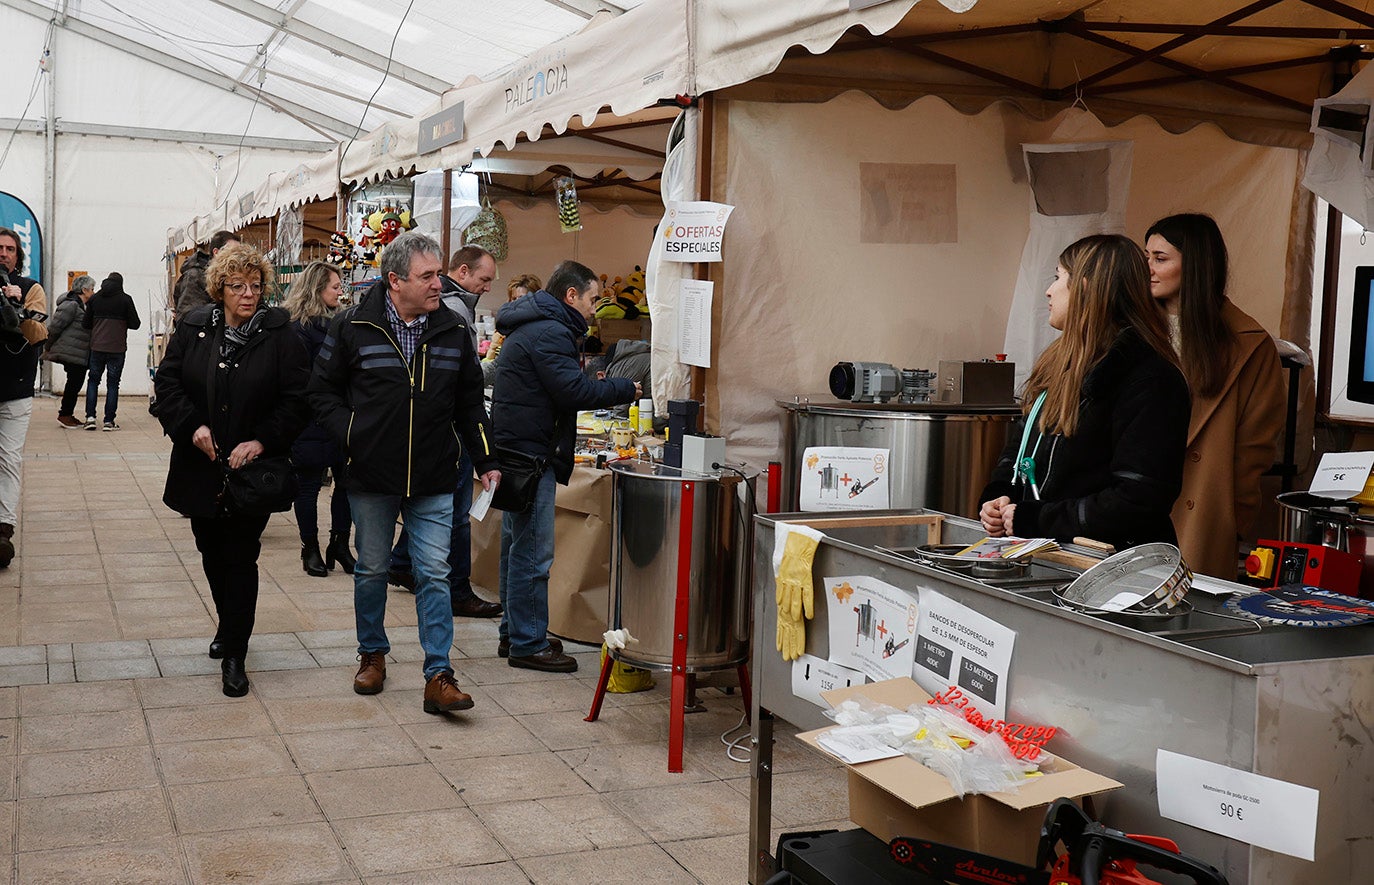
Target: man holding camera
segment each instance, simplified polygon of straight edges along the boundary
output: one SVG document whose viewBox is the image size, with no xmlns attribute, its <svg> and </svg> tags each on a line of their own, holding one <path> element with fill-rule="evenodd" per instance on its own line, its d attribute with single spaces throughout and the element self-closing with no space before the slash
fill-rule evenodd
<svg viewBox="0 0 1374 885">
<path fill-rule="evenodd" d="M 41 344 L 47 337 L 45 326 L 46 293 L 38 282 L 20 275 L 24 264 L 24 251 L 19 235 L 12 229 L 0 227 L 0 290 L 6 303 L 0 305 L 0 568 L 7 568 L 15 555 L 14 536 L 20 493 L 20 475 L 23 449 L 31 414 L 35 380 Z"/>
</svg>

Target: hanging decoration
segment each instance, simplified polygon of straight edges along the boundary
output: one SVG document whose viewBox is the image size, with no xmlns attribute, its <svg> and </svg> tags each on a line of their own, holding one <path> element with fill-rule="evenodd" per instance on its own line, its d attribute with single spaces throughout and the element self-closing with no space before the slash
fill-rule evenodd
<svg viewBox="0 0 1374 885">
<path fill-rule="evenodd" d="M 487 250 L 498 264 L 506 260 L 508 253 L 508 231 L 506 221 L 501 213 L 492 207 L 489 197 L 484 198 L 482 209 L 464 232 L 464 243 L 479 246 Z"/>
<path fill-rule="evenodd" d="M 555 181 L 558 216 L 562 232 L 567 233 L 574 232 L 582 229 L 579 206 L 575 182 L 570 176 L 560 176 Z"/>
<path fill-rule="evenodd" d="M 354 256 L 354 242 L 344 231 L 336 231 L 331 234 L 327 258 L 327 262 L 345 271 L 352 269 L 355 263 Z"/>
</svg>

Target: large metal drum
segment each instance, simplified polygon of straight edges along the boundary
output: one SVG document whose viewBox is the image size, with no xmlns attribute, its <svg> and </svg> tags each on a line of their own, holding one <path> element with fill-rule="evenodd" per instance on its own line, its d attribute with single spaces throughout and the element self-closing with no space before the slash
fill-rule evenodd
<svg viewBox="0 0 1374 885">
<path fill-rule="evenodd" d="M 1015 406 L 966 406 L 954 404 L 879 404 L 838 402 L 816 403 L 805 401 L 778 403 L 785 409 L 784 426 L 783 510 L 800 510 L 803 450 L 815 446 L 873 447 L 889 449 L 889 508 L 896 509 L 928 508 L 969 517 L 975 516 L 981 503 L 976 499 L 989 478 L 1020 409 Z"/>
<path fill-rule="evenodd" d="M 613 629 L 625 628 L 640 641 L 614 654 L 617 659 L 636 666 L 663 669 L 672 667 L 675 613 L 684 483 L 693 484 L 692 499 L 687 665 L 688 672 L 733 668 L 747 659 L 751 625 L 752 524 L 750 500 L 744 479 L 736 474 L 709 476 L 687 473 L 671 467 L 636 461 L 622 461 L 609 465 L 614 474 L 612 519 L 610 623 Z M 757 473 L 751 472 L 747 483 L 751 490 Z"/>
</svg>

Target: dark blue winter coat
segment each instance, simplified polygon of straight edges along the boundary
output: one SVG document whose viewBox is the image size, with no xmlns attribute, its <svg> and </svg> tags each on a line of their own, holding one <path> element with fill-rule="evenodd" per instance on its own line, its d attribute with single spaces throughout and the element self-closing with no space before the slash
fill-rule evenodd
<svg viewBox="0 0 1374 885">
<path fill-rule="evenodd" d="M 496 329 L 505 337 L 493 393 L 492 418 L 497 449 L 511 449 L 531 456 L 548 458 L 558 482 L 566 484 L 572 473 L 577 411 L 604 408 L 631 401 L 635 397 L 634 382 L 624 378 L 593 380 L 582 373 L 579 357 L 588 323 L 570 307 L 542 289 L 503 305 L 496 316 Z"/>
</svg>

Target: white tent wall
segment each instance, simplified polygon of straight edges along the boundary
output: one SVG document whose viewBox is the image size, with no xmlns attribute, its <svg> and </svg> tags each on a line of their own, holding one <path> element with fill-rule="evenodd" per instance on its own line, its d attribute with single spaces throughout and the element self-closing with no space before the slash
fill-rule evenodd
<svg viewBox="0 0 1374 885">
<path fill-rule="evenodd" d="M 1232 298 L 1267 327 L 1276 331 L 1283 297 L 1284 264 L 1298 152 L 1240 144 L 1207 125 L 1174 136 L 1144 117 L 1110 129 L 1080 110 L 1041 124 L 1002 104 L 968 117 L 930 96 L 900 110 L 887 110 L 865 95 L 849 92 L 825 104 L 724 102 L 725 133 L 717 136 L 715 199 L 738 206 L 727 230 L 714 319 L 715 353 L 707 384 L 707 417 L 731 443 L 731 456 L 759 464 L 780 455 L 780 411 L 773 401 L 825 391 L 829 368 L 839 360 L 876 360 L 933 370 L 938 359 L 980 359 L 1001 350 L 1011 295 L 1028 230 L 1028 195 L 1019 145 L 1024 142 L 1130 140 L 1135 149 L 1126 231 L 1137 238 L 1153 220 L 1176 211 L 1210 211 L 1226 233 L 1232 258 Z M 957 242 L 922 245 L 860 243 L 860 163 L 949 164 L 956 168 Z"/>
<path fill-rule="evenodd" d="M 57 140 L 56 210 L 58 221 L 54 246 L 54 265 L 47 273 L 54 298 L 65 291 L 66 271 L 80 269 L 91 273 L 98 282 L 112 270 L 122 273 L 145 327 L 128 335 L 129 355 L 120 390 L 136 395 L 148 392 L 148 321 L 152 311 L 165 305 L 168 291 L 167 272 L 163 259 L 167 244 L 166 225 L 149 219 L 189 217 L 196 207 L 208 205 L 215 181 L 215 154 L 203 147 L 177 143 L 68 135 Z M 0 185 L 33 206 L 46 235 L 52 237 L 52 228 L 43 217 L 43 138 L 22 134 L 17 137 Z M 301 162 L 301 156 L 292 152 L 256 151 L 243 158 L 241 178 L 248 181 L 264 178 L 269 171 Z M 232 161 L 219 175 L 233 175 Z"/>
</svg>

